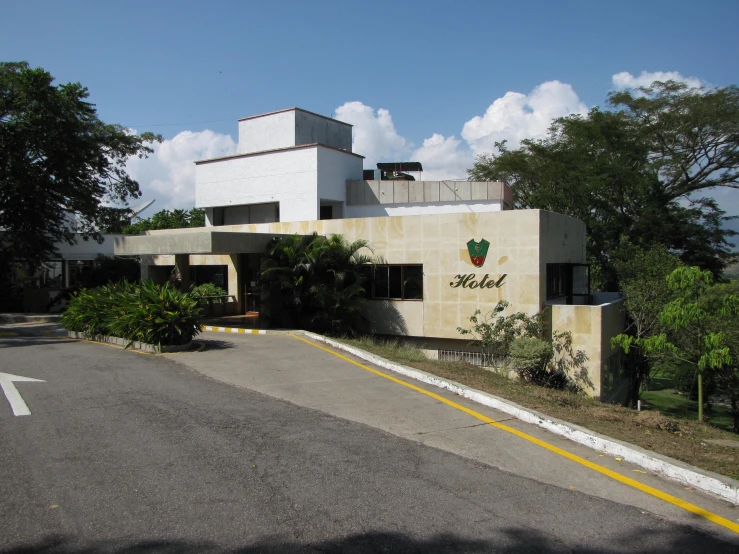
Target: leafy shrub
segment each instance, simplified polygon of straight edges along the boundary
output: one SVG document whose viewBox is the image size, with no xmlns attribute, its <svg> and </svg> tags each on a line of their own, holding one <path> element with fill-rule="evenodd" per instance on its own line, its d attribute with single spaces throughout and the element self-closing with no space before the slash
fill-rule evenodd
<svg viewBox="0 0 739 554">
<path fill-rule="evenodd" d="M 73 292 L 66 309 L 61 318 L 62 326 L 67 330 L 85 333 L 90 336 L 105 335 L 110 334 L 110 320 L 116 308 L 114 299 L 125 288 L 134 288 L 133 284 L 124 281 L 118 284 L 106 285 L 91 289 L 83 289 Z"/>
<path fill-rule="evenodd" d="M 545 368 L 551 359 L 553 352 L 551 344 L 541 339 L 530 337 L 523 337 L 513 341 L 510 347 L 510 358 L 518 371 L 538 371 Z"/>
<path fill-rule="evenodd" d="M 203 297 L 224 296 L 228 294 L 226 290 L 212 283 L 204 283 L 193 288 L 191 292 L 195 297 L 199 299 Z M 225 299 L 218 299 L 210 298 L 202 302 L 211 302 L 215 304 L 221 304 Z"/>
<path fill-rule="evenodd" d="M 185 344 L 200 332 L 200 322 L 201 310 L 197 307 L 198 300 L 196 295 L 181 292 L 167 285 L 157 285 L 150 279 L 137 284 L 131 283 L 125 281 L 92 289 L 83 289 L 72 297 L 66 311 L 62 316 L 62 324 L 67 330 L 81 332 L 89 336 L 108 335 L 120 337 L 125 339 L 166 346 Z"/>
<path fill-rule="evenodd" d="M 509 306 L 508 301 L 499 301 L 489 313 L 483 315 L 479 309 L 469 318 L 473 329 L 465 329 L 461 327 L 457 329 L 460 334 L 472 336 L 474 346 L 480 346 L 484 354 L 491 359 L 498 360 L 507 357 L 511 346 L 515 340 L 524 337 L 542 337 L 545 330 L 545 312 L 540 312 L 532 316 L 519 312 L 507 316 L 502 314 Z"/>
<path fill-rule="evenodd" d="M 226 290 L 219 286 L 212 283 L 204 283 L 193 288 L 191 292 L 197 296 L 222 296 L 228 294 Z"/>
<path fill-rule="evenodd" d="M 542 339 L 531 337 L 522 337 L 511 342 L 509 354 L 518 376 L 524 381 L 552 388 L 564 388 L 567 382 L 567 376 L 551 367 L 554 351 L 552 344 Z"/>
</svg>

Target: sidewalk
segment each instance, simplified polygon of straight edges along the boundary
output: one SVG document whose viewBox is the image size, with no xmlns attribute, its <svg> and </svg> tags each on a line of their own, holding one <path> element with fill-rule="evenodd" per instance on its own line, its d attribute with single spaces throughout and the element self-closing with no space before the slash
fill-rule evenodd
<svg viewBox="0 0 739 554">
<path fill-rule="evenodd" d="M 403 378 L 417 388 L 428 391 L 438 398 L 429 396 L 395 382 L 288 335 L 260 335 L 205 332 L 202 336 L 207 344 L 205 352 L 183 355 L 171 355 L 172 359 L 210 377 L 338 417 L 363 424 L 541 482 L 634 506 L 694 526 L 697 518 L 691 513 L 582 466 L 569 459 L 477 419 L 464 411 L 449 406 L 455 403 L 470 412 L 475 412 L 563 451 L 567 452 L 688 502 L 733 521 L 739 519 L 739 513 L 726 503 L 644 471 L 639 467 L 605 455 L 500 412 L 423 383 Z M 378 372 L 391 373 L 370 363 L 355 359 L 359 364 Z M 716 530 L 709 522 L 702 519 L 700 525 Z"/>
</svg>

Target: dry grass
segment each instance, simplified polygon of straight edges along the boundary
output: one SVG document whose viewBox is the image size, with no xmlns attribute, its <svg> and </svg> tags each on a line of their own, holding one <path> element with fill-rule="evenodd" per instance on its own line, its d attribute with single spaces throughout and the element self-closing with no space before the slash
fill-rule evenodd
<svg viewBox="0 0 739 554">
<path fill-rule="evenodd" d="M 708 443 L 713 439 L 739 440 L 737 435 L 693 420 L 668 417 L 654 411 L 639 412 L 620 406 L 601 403 L 584 395 L 549 389 L 506 378 L 493 372 L 461 362 L 440 362 L 427 359 L 419 349 L 396 342 L 378 341 L 366 338 L 361 340 L 342 340 L 347 343 L 383 357 L 512 401 L 520 405 L 592 430 L 602 434 L 682 461 L 700 468 L 739 479 L 739 449 Z"/>
</svg>

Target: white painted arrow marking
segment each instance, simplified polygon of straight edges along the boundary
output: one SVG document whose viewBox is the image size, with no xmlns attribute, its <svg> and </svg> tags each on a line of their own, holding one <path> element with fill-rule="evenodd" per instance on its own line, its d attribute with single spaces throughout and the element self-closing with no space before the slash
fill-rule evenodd
<svg viewBox="0 0 739 554">
<path fill-rule="evenodd" d="M 28 407 L 13 382 L 46 382 L 42 380 L 5 373 L 0 373 L 0 386 L 5 394 L 15 416 L 30 415 L 31 413 Z"/>
</svg>

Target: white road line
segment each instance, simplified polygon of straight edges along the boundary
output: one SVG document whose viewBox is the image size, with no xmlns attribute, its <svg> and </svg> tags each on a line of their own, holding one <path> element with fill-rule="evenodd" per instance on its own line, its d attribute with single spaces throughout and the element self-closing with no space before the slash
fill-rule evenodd
<svg viewBox="0 0 739 554">
<path fill-rule="evenodd" d="M 42 380 L 4 373 L 0 373 L 0 385 L 8 401 L 15 416 L 31 415 L 31 412 L 13 382 L 46 382 Z"/>
</svg>

